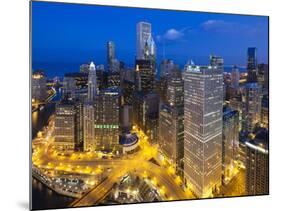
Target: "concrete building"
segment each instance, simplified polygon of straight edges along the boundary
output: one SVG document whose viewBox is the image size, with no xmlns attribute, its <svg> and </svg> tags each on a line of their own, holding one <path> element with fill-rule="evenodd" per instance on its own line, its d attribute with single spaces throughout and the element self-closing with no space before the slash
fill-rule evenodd
<svg viewBox="0 0 281 211">
<path fill-rule="evenodd" d="M 41 71 L 34 71 L 32 75 L 32 100 L 35 102 L 41 102 L 45 100 L 47 96 L 46 75 Z"/>
</svg>

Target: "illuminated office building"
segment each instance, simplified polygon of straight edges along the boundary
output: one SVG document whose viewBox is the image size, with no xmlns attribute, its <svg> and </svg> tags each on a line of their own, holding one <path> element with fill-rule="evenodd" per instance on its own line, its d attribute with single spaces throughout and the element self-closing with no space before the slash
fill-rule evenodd
<svg viewBox="0 0 281 211">
<path fill-rule="evenodd" d="M 96 71 L 95 64 L 92 62 L 91 62 L 89 67 L 88 84 L 88 101 L 93 102 L 94 99 L 97 93 L 97 82 Z"/>
<path fill-rule="evenodd" d="M 184 84 L 180 70 L 174 70 L 170 72 L 170 73 L 167 77 L 167 101 L 170 105 L 178 107 L 182 107 L 184 102 Z"/>
<path fill-rule="evenodd" d="M 164 77 L 168 75 L 169 73 L 175 69 L 179 69 L 179 66 L 175 64 L 173 60 L 167 59 L 163 59 L 165 60 L 161 61 L 160 68 L 160 77 Z"/>
<path fill-rule="evenodd" d="M 55 114 L 55 143 L 56 147 L 62 150 L 67 150 L 73 151 L 75 148 L 76 136 L 77 138 L 76 131 L 76 110 L 74 102 L 66 99 L 56 105 Z"/>
<path fill-rule="evenodd" d="M 167 104 L 163 104 L 160 109 L 159 114 L 159 130 L 158 141 L 160 149 L 176 168 L 178 172 L 181 171 L 183 162 L 183 145 L 184 139 L 183 110 L 183 106 L 180 108 Z"/>
<path fill-rule="evenodd" d="M 231 84 L 233 88 L 238 88 L 239 86 L 240 77 L 240 73 L 238 67 L 236 66 L 234 66 L 231 73 Z"/>
<path fill-rule="evenodd" d="M 254 195 L 269 194 L 269 164 L 268 131 L 266 130 L 260 130 L 257 134 L 254 140 L 246 141 L 246 156 L 247 154 L 246 163 L 246 186 L 247 194 Z"/>
<path fill-rule="evenodd" d="M 119 137 L 119 130 L 120 122 L 119 118 L 120 112 L 120 92 L 118 88 L 108 88 L 100 91 L 96 98 L 94 102 L 95 106 L 95 138 L 96 146 L 97 150 L 101 150 L 117 152 L 118 151 Z"/>
<path fill-rule="evenodd" d="M 135 71 L 135 79 L 136 91 L 142 92 L 144 93 L 148 93 L 153 91 L 155 87 L 155 83 L 156 71 L 155 63 L 151 60 L 136 60 Z"/>
<path fill-rule="evenodd" d="M 95 123 L 94 112 L 94 108 L 93 104 L 89 103 L 85 103 L 83 109 L 83 135 L 84 139 L 83 144 L 83 151 L 94 151 L 95 149 L 95 135 L 94 137 L 95 131 L 95 127 L 94 129 Z"/>
<path fill-rule="evenodd" d="M 254 128 L 255 128 L 256 124 L 260 122 L 261 110 L 261 87 L 256 83 L 247 83 L 245 89 L 246 87 L 245 100 L 245 125 L 246 123 L 245 129 L 250 132 L 253 132 Z"/>
<path fill-rule="evenodd" d="M 222 153 L 222 129 L 223 95 L 223 73 L 221 68 L 217 68 L 217 66 L 209 66 L 205 67 L 201 66 L 196 66 L 192 63 L 190 63 L 185 66 L 184 73 L 184 163 L 184 168 L 185 184 L 199 197 L 208 197 L 218 190 L 221 185 Z"/>
<path fill-rule="evenodd" d="M 253 47 L 249 47 L 247 53 L 247 71 L 248 75 L 247 78 L 247 82 L 250 83 L 257 82 L 257 71 L 258 73 L 257 66 L 257 48 Z"/>
<path fill-rule="evenodd" d="M 262 101 L 261 114 L 261 122 L 263 127 L 268 128 L 269 128 L 269 98 L 267 97 L 263 97 Z"/>
<path fill-rule="evenodd" d="M 108 41 L 107 44 L 107 60 L 108 68 L 109 72 L 113 71 L 113 65 L 115 58 L 115 45 L 113 41 Z"/>
<path fill-rule="evenodd" d="M 239 152 L 239 112 L 237 111 L 226 108 L 223 113 L 223 118 L 222 149 L 222 163 L 223 179 L 223 183 L 226 184 L 231 180 L 234 175 L 235 162 L 237 161 Z"/>
<path fill-rule="evenodd" d="M 224 70 L 224 60 L 221 56 L 211 55 L 210 56 L 210 65 L 212 66 L 216 66 L 217 68 L 218 69 L 223 72 Z"/>
<path fill-rule="evenodd" d="M 47 96 L 47 89 L 46 82 L 46 78 L 44 73 L 40 71 L 35 71 L 32 75 L 32 99 L 35 101 L 44 101 Z"/>
</svg>

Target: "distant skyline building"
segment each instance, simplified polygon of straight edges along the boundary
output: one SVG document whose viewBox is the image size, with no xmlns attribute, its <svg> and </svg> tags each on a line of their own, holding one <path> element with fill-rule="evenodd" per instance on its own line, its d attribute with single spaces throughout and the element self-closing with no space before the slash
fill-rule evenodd
<svg viewBox="0 0 281 211">
<path fill-rule="evenodd" d="M 111 66 L 115 58 L 115 45 L 113 41 L 108 41 L 107 44 L 107 61 L 109 69 L 110 69 Z"/>
<path fill-rule="evenodd" d="M 88 100 L 91 102 L 93 102 L 96 94 L 97 94 L 97 80 L 95 64 L 92 62 L 91 62 L 89 67 L 88 84 Z"/>
<path fill-rule="evenodd" d="M 137 60 L 141 60 L 146 59 L 146 54 L 148 50 L 150 49 L 146 48 L 147 44 L 147 41 L 151 38 L 152 34 L 151 29 L 151 24 L 147 22 L 141 22 L 137 23 L 137 35 L 136 42 L 137 40 L 136 47 L 137 52 L 136 58 Z"/>
<path fill-rule="evenodd" d="M 214 55 L 210 55 L 210 65 L 213 66 L 217 66 L 218 69 L 223 72 L 224 70 L 224 59 L 220 56 Z"/>
<path fill-rule="evenodd" d="M 234 65 L 231 72 L 231 86 L 236 89 L 239 88 L 240 74 L 238 67 L 235 65 Z"/>
<path fill-rule="evenodd" d="M 36 71 L 32 73 L 32 99 L 36 102 L 44 101 L 47 96 L 47 92 L 46 77 L 43 71 Z"/>
<path fill-rule="evenodd" d="M 155 88 L 155 87 L 156 67 L 154 62 L 151 60 L 136 60 L 135 69 L 135 79 L 136 91 L 147 93 L 152 92 Z"/>
<path fill-rule="evenodd" d="M 201 66 L 196 66 L 191 62 L 185 66 L 184 73 L 184 157 L 184 170 L 185 184 L 199 197 L 209 197 L 221 186 L 222 164 L 222 147 L 223 93 L 223 74 L 222 69 L 215 66 L 209 66 L 205 67 Z"/>
<path fill-rule="evenodd" d="M 247 71 L 248 75 L 247 78 L 247 82 L 251 83 L 253 82 L 257 82 L 257 72 L 258 74 L 257 65 L 258 65 L 257 60 L 257 48 L 253 47 L 249 47 L 247 53 Z"/>
<path fill-rule="evenodd" d="M 169 75 L 167 77 L 167 102 L 172 106 L 179 107 L 183 107 L 184 103 L 184 82 L 182 78 L 182 74 L 180 70 L 176 69 L 172 71 L 171 71 Z"/>
<path fill-rule="evenodd" d="M 120 105 L 121 101 L 120 92 L 119 88 L 107 88 L 100 91 L 96 98 L 94 102 L 95 106 L 95 139 L 97 151 L 98 150 L 112 151 L 115 152 L 119 151 L 119 137 L 120 115 Z"/>
<path fill-rule="evenodd" d="M 246 156 L 247 154 L 246 163 L 246 190 L 248 195 L 260 195 L 269 194 L 269 158 L 268 131 L 262 129 L 256 136 L 254 140 L 247 141 L 245 144 L 246 146 Z"/>
<path fill-rule="evenodd" d="M 250 132 L 253 132 L 254 128 L 255 128 L 256 124 L 260 122 L 261 112 L 261 102 L 262 96 L 261 87 L 256 83 L 247 83 L 245 89 L 245 122 L 246 126 L 245 129 Z"/>
</svg>

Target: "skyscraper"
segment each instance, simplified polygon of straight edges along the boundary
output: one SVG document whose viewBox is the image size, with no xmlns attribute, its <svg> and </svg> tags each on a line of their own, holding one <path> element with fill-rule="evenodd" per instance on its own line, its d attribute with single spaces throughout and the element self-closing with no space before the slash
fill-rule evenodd
<svg viewBox="0 0 281 211">
<path fill-rule="evenodd" d="M 190 189 L 199 197 L 207 197 L 212 195 L 221 184 L 221 175 L 222 141 L 222 121 L 223 99 L 223 76 L 222 69 L 215 66 L 209 66 L 205 67 L 201 66 L 196 66 L 191 63 L 185 66 L 184 75 L 184 159 L 184 170 L 185 182 Z"/>
<path fill-rule="evenodd" d="M 117 88 L 108 88 L 100 91 L 96 98 L 94 102 L 95 106 L 95 139 L 97 150 L 103 150 L 116 152 L 118 151 L 119 139 L 120 114 L 120 90 Z"/>
<path fill-rule="evenodd" d="M 223 114 L 223 125 L 222 152 L 222 164 L 223 180 L 224 184 L 226 184 L 231 180 L 234 175 L 235 162 L 238 158 L 239 148 L 239 112 L 228 108 L 225 108 Z"/>
<path fill-rule="evenodd" d="M 212 66 L 216 66 L 217 68 L 218 69 L 223 72 L 224 70 L 224 60 L 221 56 L 211 55 L 210 56 L 210 65 Z"/>
<path fill-rule="evenodd" d="M 68 102 L 64 101 L 66 102 L 60 102 L 62 103 L 56 105 L 56 109 L 55 114 L 56 114 L 55 119 L 55 141 L 56 147 L 57 147 L 63 150 L 70 150 L 70 151 L 74 150 L 75 144 L 75 117 L 76 113 L 74 105 L 72 102 Z"/>
<path fill-rule="evenodd" d="M 35 101 L 44 101 L 47 96 L 47 92 L 46 79 L 44 72 L 40 71 L 35 71 L 32 75 L 32 99 Z"/>
<path fill-rule="evenodd" d="M 251 195 L 255 195 L 268 194 L 269 192 L 269 161 L 268 134 L 268 130 L 261 130 L 256 136 L 254 140 L 247 141 L 246 144 L 246 186 L 247 194 Z"/>
<path fill-rule="evenodd" d="M 86 151 L 93 151 L 95 148 L 95 138 L 94 134 L 95 130 L 94 125 L 95 127 L 94 110 L 94 105 L 91 103 L 85 103 L 83 109 L 83 135 L 84 139 L 83 144 L 83 150 Z"/>
<path fill-rule="evenodd" d="M 247 82 L 251 83 L 253 82 L 257 82 L 257 71 L 258 73 L 257 66 L 257 48 L 253 47 L 249 47 L 247 53 L 247 70 L 248 74 L 247 78 Z"/>
<path fill-rule="evenodd" d="M 94 99 L 96 94 L 97 94 L 97 82 L 96 71 L 95 64 L 92 62 L 91 62 L 89 67 L 88 84 L 88 100 L 91 102 L 93 102 Z"/>
<path fill-rule="evenodd" d="M 261 96 L 262 98 L 261 91 L 261 87 L 256 83 L 247 83 L 245 89 L 246 87 L 245 94 L 245 129 L 250 132 L 253 132 L 254 128 L 255 128 L 256 124 L 260 122 L 261 112 Z"/>
<path fill-rule="evenodd" d="M 167 102 L 171 105 L 177 107 L 182 107 L 184 102 L 184 84 L 180 70 L 174 69 L 174 70 L 170 72 L 170 73 L 167 77 Z"/>
<path fill-rule="evenodd" d="M 233 66 L 231 73 L 231 84 L 233 88 L 237 89 L 239 86 L 240 74 L 239 70 L 237 66 Z"/>
<path fill-rule="evenodd" d="M 110 67 L 115 58 L 115 45 L 113 41 L 108 41 L 107 44 L 107 62 L 109 67 Z"/>
<path fill-rule="evenodd" d="M 182 167 L 183 161 L 183 152 L 184 132 L 183 117 L 184 119 L 183 110 L 183 106 L 180 108 L 167 104 L 163 104 L 160 109 L 159 116 L 159 130 L 158 141 L 161 151 L 167 156 L 170 161 L 176 168 L 179 173 L 182 174 L 183 165 Z"/>
<path fill-rule="evenodd" d="M 148 93 L 154 90 L 155 86 L 156 69 L 155 64 L 152 60 L 136 60 L 135 75 L 135 79 L 136 89 L 137 91 L 141 91 L 145 93 Z"/>
<path fill-rule="evenodd" d="M 139 60 L 141 60 L 146 58 L 145 54 L 148 49 L 146 49 L 147 43 L 147 42 L 151 37 L 151 24 L 146 22 L 139 22 L 137 25 L 137 41 L 136 45 L 137 53 L 136 58 Z"/>
</svg>

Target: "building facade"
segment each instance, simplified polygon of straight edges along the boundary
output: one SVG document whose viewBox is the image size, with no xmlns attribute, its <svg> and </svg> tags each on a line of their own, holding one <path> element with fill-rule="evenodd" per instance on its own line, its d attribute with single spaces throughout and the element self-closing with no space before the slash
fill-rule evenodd
<svg viewBox="0 0 281 211">
<path fill-rule="evenodd" d="M 191 63 L 185 66 L 184 75 L 184 163 L 184 169 L 185 183 L 197 196 L 202 198 L 211 196 L 221 186 L 222 150 L 222 124 L 223 102 L 223 74 L 221 69 L 214 66 L 210 66 L 204 67 L 196 66 Z"/>
</svg>

